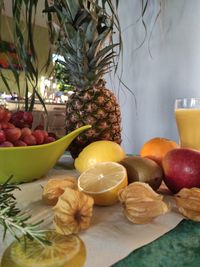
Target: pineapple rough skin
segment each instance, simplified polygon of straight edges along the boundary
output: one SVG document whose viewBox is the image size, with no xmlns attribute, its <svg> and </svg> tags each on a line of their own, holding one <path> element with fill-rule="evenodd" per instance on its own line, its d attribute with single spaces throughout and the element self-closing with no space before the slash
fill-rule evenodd
<svg viewBox="0 0 200 267">
<path fill-rule="evenodd" d="M 69 147 L 69 150 L 73 158 L 76 158 L 83 148 L 92 142 L 100 140 L 106 140 L 113 141 L 119 144 L 121 143 L 121 115 L 119 105 L 116 98 L 113 93 L 109 90 L 103 87 L 95 87 L 90 89 L 84 90 L 75 90 L 73 94 L 69 98 L 66 105 L 66 133 L 69 133 L 75 129 L 88 124 L 92 125 L 92 128 L 82 133 L 73 141 Z"/>
</svg>

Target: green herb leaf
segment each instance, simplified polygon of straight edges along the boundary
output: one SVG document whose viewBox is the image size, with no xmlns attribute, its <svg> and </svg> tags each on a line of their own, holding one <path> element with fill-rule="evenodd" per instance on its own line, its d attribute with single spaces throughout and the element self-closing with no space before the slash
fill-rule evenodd
<svg viewBox="0 0 200 267">
<path fill-rule="evenodd" d="M 21 190 L 17 185 L 13 185 L 9 183 L 12 182 L 12 176 L 8 178 L 8 179 L 5 184 L 0 185 L 0 224 L 3 228 L 4 230 L 3 237 L 4 240 L 8 231 L 12 236 L 18 240 L 19 240 L 20 236 L 25 236 L 30 239 L 38 241 L 41 244 L 50 244 L 50 243 L 45 237 L 45 232 L 47 231 L 39 229 L 39 227 L 42 222 L 42 221 L 37 222 L 33 224 L 29 222 L 29 221 L 31 217 L 30 215 L 26 213 L 21 211 L 17 206 L 17 202 L 13 194 L 14 190 Z"/>
</svg>

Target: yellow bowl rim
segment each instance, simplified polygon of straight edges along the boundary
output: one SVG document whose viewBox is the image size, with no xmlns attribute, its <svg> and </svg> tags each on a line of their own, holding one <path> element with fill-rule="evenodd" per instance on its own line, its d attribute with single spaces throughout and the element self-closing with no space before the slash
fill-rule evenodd
<svg viewBox="0 0 200 267">
<path fill-rule="evenodd" d="M 91 125 L 85 125 L 81 127 L 74 130 L 68 134 L 52 142 L 45 144 L 29 146 L 25 146 L 11 147 L 0 147 L 0 151 L 6 151 L 23 150 L 30 150 L 28 149 L 32 150 L 46 147 L 49 147 L 59 143 L 63 141 L 63 139 L 66 139 L 71 136 L 69 135 L 75 134 L 76 130 L 78 133 L 80 130 L 80 129 L 84 130 L 88 129 L 92 127 Z"/>
</svg>

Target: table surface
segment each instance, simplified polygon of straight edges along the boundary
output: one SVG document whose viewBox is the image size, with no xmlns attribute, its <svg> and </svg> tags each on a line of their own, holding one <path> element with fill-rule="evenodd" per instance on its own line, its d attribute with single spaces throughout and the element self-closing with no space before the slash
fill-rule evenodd
<svg viewBox="0 0 200 267">
<path fill-rule="evenodd" d="M 189 220 L 183 220 L 174 229 L 170 231 L 151 243 L 140 248 L 134 251 L 128 256 L 122 260 L 111 266 L 114 267 L 200 267 L 200 222 L 193 222 Z"/>
<path fill-rule="evenodd" d="M 127 230 L 133 230 L 133 244 L 138 241 L 140 235 L 136 235 L 139 228 L 141 232 L 141 237 L 143 240 L 147 232 L 151 237 L 151 231 L 153 232 L 161 230 L 160 233 L 154 233 L 155 235 L 140 245 L 137 245 L 136 248 L 129 249 L 129 253 L 124 253 L 128 257 L 119 257 L 117 261 L 111 258 L 110 261 L 103 260 L 103 264 L 98 264 L 98 258 L 95 264 L 91 261 L 87 262 L 85 266 L 94 267 L 98 266 L 105 267 L 111 266 L 115 267 L 180 267 L 184 266 L 191 267 L 196 267 L 200 266 L 200 223 L 187 220 L 182 220 L 182 217 L 177 218 L 177 214 L 173 214 L 173 216 L 169 215 L 158 220 L 151 224 L 148 224 L 144 226 L 134 226 L 127 223 L 126 220 L 119 222 L 113 223 L 113 227 L 123 226 L 124 233 L 127 234 L 127 239 L 130 234 Z M 111 220 L 115 221 L 124 219 L 118 212 L 114 213 L 115 209 L 118 209 L 117 205 L 116 207 L 109 207 L 106 214 L 104 209 L 96 208 L 95 213 L 101 218 L 100 222 L 96 218 L 96 223 L 102 224 L 102 227 L 113 235 L 113 234 L 107 224 L 103 225 L 104 219 L 108 216 L 108 221 Z M 93 231 L 94 225 L 87 232 L 80 235 L 83 240 L 90 245 L 89 251 L 93 245 L 90 239 L 94 239 L 97 245 L 96 251 L 102 246 L 99 236 L 102 236 L 101 227 L 95 229 L 100 232 Z M 110 238 L 111 242 L 115 241 L 118 242 L 115 247 L 109 244 L 108 245 L 107 257 L 111 253 L 116 254 L 116 251 L 111 251 L 116 248 L 120 251 L 123 250 L 127 246 L 126 241 L 122 236 L 117 236 L 119 232 L 114 232 L 114 239 Z M 37 212 L 45 209 L 38 203 L 38 196 L 34 196 L 31 204 L 34 208 L 36 213 Z M 65 162 L 61 161 L 54 167 L 58 170 L 66 168 Z M 69 175 L 74 172 L 73 169 L 73 164 L 71 160 L 67 167 Z M 90 257 L 100 254 L 103 258 L 103 254 L 93 250 L 87 252 Z M 24 190 L 24 199 L 31 191 L 27 183 L 24 187 L 30 190 Z M 170 224 L 170 218 L 175 221 L 168 228 L 160 229 L 168 223 Z M 0 257 L 4 248 L 0 243 Z M 9 237 L 5 243 L 5 247 L 9 244 L 10 240 Z M 116 218 L 109 217 L 112 212 Z M 112 264 L 106 264 L 106 262 L 112 262 Z M 45 211 L 47 215 L 49 211 Z M 50 216 L 47 220 L 51 220 Z"/>
</svg>

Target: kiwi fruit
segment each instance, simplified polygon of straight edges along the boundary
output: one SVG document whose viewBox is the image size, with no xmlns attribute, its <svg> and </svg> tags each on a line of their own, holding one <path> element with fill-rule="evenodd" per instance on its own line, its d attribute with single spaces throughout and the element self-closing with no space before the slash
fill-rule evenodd
<svg viewBox="0 0 200 267">
<path fill-rule="evenodd" d="M 154 161 L 148 158 L 137 156 L 130 156 L 125 158 L 119 163 L 121 164 L 126 168 L 128 177 L 128 183 L 136 182 L 136 181 L 148 183 L 152 188 L 152 189 L 156 191 L 160 186 L 162 182 L 163 178 L 163 171 L 161 167 Z"/>
</svg>

